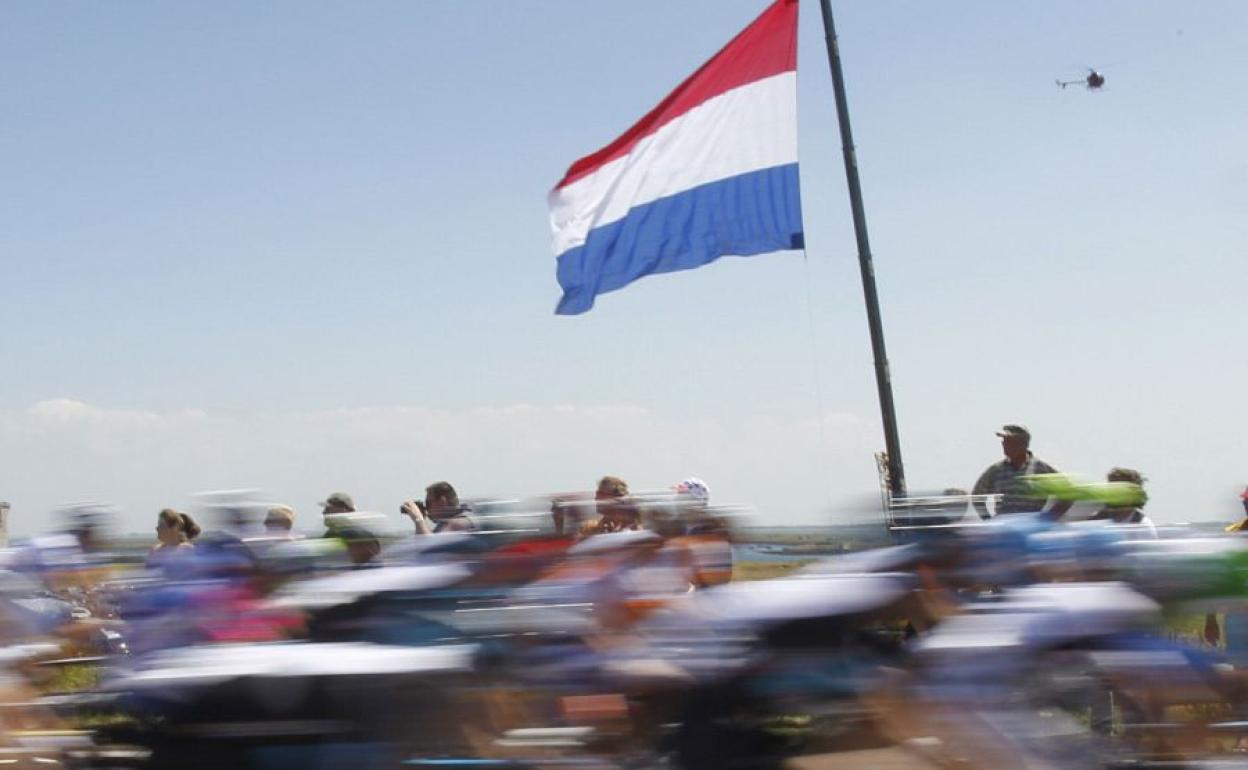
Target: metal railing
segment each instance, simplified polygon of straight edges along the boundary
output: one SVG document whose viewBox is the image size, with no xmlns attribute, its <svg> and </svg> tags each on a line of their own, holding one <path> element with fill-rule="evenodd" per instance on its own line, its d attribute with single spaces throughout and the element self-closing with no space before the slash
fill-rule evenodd
<svg viewBox="0 0 1248 770">
<path fill-rule="evenodd" d="M 977 506 L 986 506 L 990 503 L 995 504 L 1000 498 L 1000 494 L 964 494 L 914 495 L 896 496 L 891 493 L 888 458 L 886 452 L 877 452 L 875 456 L 880 483 L 881 504 L 887 528 L 891 531 L 922 529 L 951 524 L 963 519 Z"/>
</svg>

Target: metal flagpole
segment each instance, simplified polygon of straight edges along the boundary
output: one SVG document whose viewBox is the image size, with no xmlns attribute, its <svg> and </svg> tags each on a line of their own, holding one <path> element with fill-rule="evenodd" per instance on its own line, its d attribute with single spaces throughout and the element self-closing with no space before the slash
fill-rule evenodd
<svg viewBox="0 0 1248 770">
<path fill-rule="evenodd" d="M 885 347 L 873 265 L 868 239 L 867 228 L 846 97 L 843 74 L 831 8 L 830 0 L 821 0 L 821 5 L 829 61 L 833 82 L 848 186 L 873 352 L 878 392 L 885 436 L 890 491 L 894 496 L 903 494 L 906 488 L 895 413 L 889 368 Z"/>
</svg>

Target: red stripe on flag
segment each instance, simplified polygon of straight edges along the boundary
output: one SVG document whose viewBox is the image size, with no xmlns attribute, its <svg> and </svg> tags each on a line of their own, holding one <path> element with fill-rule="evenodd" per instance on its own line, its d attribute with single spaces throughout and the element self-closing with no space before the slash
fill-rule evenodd
<svg viewBox="0 0 1248 770">
<path fill-rule="evenodd" d="M 609 145 L 573 163 L 555 189 L 561 188 L 626 154 L 643 138 L 655 132 L 658 128 L 708 100 L 734 88 L 768 77 L 796 69 L 798 0 L 776 0 L 761 15 L 662 101 L 659 105 Z"/>
</svg>

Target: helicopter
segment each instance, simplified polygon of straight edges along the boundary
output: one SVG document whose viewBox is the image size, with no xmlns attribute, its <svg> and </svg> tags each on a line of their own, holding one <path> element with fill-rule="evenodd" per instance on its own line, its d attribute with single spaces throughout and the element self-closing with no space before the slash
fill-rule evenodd
<svg viewBox="0 0 1248 770">
<path fill-rule="evenodd" d="M 1076 80 L 1064 81 L 1060 79 L 1056 80 L 1056 84 L 1063 89 L 1071 85 L 1076 85 L 1083 84 L 1090 91 L 1099 90 L 1105 83 L 1105 76 L 1094 68 L 1088 68 L 1088 74 L 1085 78 Z"/>
</svg>

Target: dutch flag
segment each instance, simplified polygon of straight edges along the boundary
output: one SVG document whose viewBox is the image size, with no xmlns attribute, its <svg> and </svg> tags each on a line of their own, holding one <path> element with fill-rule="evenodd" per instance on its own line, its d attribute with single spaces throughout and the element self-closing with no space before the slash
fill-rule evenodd
<svg viewBox="0 0 1248 770">
<path fill-rule="evenodd" d="M 606 147 L 573 163 L 548 198 L 558 280 L 564 292 L 556 313 L 577 314 L 590 310 L 597 295 L 618 289 L 643 276 L 694 268 L 728 255 L 746 256 L 803 247 L 797 155 L 796 85 L 797 0 L 778 0 L 635 125 Z"/>
</svg>

